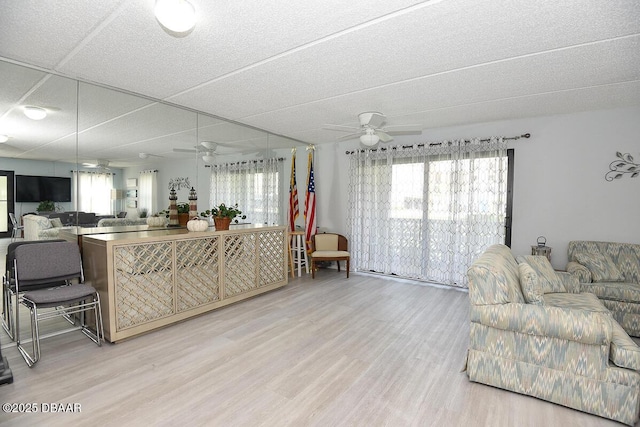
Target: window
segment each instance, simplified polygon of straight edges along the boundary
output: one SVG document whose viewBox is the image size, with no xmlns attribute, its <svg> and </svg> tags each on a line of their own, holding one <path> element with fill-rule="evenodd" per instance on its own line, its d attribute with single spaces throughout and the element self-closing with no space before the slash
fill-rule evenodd
<svg viewBox="0 0 640 427">
<path fill-rule="evenodd" d="M 95 172 L 73 171 L 73 194 L 77 194 L 76 206 L 76 210 L 86 212 L 92 212 L 101 215 L 112 213 L 111 204 L 111 191 L 113 188 L 113 174 L 109 173 Z"/>
<path fill-rule="evenodd" d="M 492 139 L 487 145 L 478 141 L 470 144 L 464 141 L 431 147 L 378 151 L 365 150 L 352 154 L 350 203 L 353 215 L 349 220 L 353 263 L 355 269 L 379 272 L 466 287 L 466 269 L 488 245 L 505 242 L 505 220 L 507 216 L 507 176 L 508 166 L 506 144 Z"/>
<path fill-rule="evenodd" d="M 282 159 L 268 159 L 264 160 L 224 164 L 212 166 L 210 193 L 211 206 L 216 206 L 222 203 L 233 206 L 237 203 L 239 208 L 247 217 L 245 221 L 250 223 L 274 225 L 283 223 L 280 192 L 281 183 L 280 179 L 282 172 Z"/>
</svg>

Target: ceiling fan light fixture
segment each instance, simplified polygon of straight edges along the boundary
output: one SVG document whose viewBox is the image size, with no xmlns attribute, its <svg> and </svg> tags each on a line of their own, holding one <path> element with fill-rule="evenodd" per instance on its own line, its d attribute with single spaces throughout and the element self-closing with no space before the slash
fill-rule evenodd
<svg viewBox="0 0 640 427">
<path fill-rule="evenodd" d="M 373 146 L 377 144 L 379 142 L 380 138 L 375 133 L 371 133 L 367 132 L 367 133 L 360 136 L 360 141 L 363 145 L 368 146 Z"/>
<path fill-rule="evenodd" d="M 196 14 L 193 6 L 188 0 L 156 0 L 156 3 L 154 12 L 157 19 L 162 26 L 171 31 L 177 33 L 185 33 L 189 31 L 195 26 L 196 20 Z"/>
<path fill-rule="evenodd" d="M 8 141 L 9 137 L 6 135 L 4 135 L 0 134 L 0 143 L 4 143 Z"/>
<path fill-rule="evenodd" d="M 214 162 L 215 158 L 213 155 L 206 155 L 202 156 L 203 161 L 207 164 L 211 164 Z"/>
<path fill-rule="evenodd" d="M 25 115 L 29 118 L 33 120 L 40 120 L 44 119 L 47 115 L 47 111 L 44 109 L 39 107 L 31 106 L 25 106 L 23 110 Z"/>
</svg>

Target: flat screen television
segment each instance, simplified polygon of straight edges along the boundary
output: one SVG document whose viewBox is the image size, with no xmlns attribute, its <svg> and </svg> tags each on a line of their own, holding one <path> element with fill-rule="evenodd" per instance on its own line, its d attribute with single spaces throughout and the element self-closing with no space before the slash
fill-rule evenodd
<svg viewBox="0 0 640 427">
<path fill-rule="evenodd" d="M 39 202 L 43 201 L 64 202 L 71 202 L 71 177 L 65 177 L 35 176 L 25 175 L 16 175 L 16 202 Z"/>
</svg>

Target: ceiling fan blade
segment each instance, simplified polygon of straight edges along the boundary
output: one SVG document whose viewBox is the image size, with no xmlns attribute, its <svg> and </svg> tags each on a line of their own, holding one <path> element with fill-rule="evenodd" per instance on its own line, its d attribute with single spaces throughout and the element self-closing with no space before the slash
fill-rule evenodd
<svg viewBox="0 0 640 427">
<path fill-rule="evenodd" d="M 336 138 L 336 141 L 343 141 L 353 139 L 358 137 L 363 133 L 359 132 L 355 132 L 357 133 L 353 133 Z"/>
<path fill-rule="evenodd" d="M 393 137 L 392 137 L 388 134 L 382 131 L 376 131 L 375 133 L 380 139 L 380 141 L 385 143 L 390 141 L 393 140 Z"/>
<path fill-rule="evenodd" d="M 373 128 L 377 128 L 381 127 L 384 122 L 385 124 L 386 118 L 386 116 L 381 113 L 375 112 L 371 112 L 373 113 L 365 113 L 366 117 L 370 115 L 369 119 L 368 120 L 365 124 Z"/>
<path fill-rule="evenodd" d="M 383 131 L 391 135 L 418 135 L 422 134 L 422 125 L 395 125 L 393 126 L 388 126 L 384 127 Z"/>
<path fill-rule="evenodd" d="M 357 132 L 361 129 L 358 127 L 347 126 L 337 125 L 326 124 L 322 126 L 322 128 L 327 130 L 331 130 L 345 132 Z"/>
</svg>

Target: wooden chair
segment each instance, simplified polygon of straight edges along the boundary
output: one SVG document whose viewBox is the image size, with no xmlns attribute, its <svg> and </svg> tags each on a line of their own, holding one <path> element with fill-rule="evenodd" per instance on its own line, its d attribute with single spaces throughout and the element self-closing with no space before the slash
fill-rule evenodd
<svg viewBox="0 0 640 427">
<path fill-rule="evenodd" d="M 336 261 L 338 265 L 338 271 L 340 271 L 340 261 L 346 261 L 346 268 L 347 278 L 349 277 L 350 261 L 350 254 L 348 251 L 348 241 L 343 235 L 332 233 L 323 233 L 319 234 L 313 235 L 311 239 L 311 264 L 312 278 L 315 278 L 316 263 L 324 261 Z"/>
</svg>

